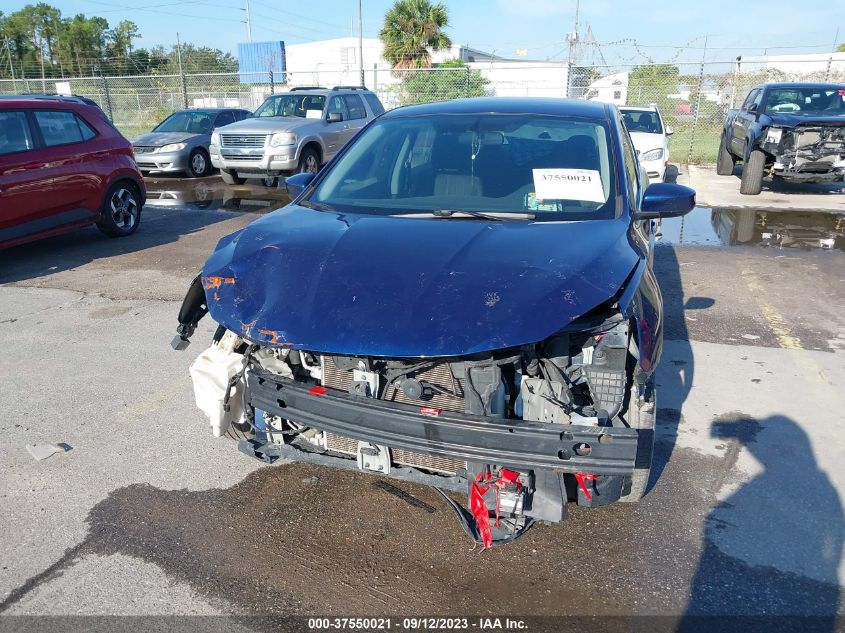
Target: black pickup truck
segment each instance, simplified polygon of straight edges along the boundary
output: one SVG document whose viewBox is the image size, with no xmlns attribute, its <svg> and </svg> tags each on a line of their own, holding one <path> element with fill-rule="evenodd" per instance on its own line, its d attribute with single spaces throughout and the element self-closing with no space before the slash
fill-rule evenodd
<svg viewBox="0 0 845 633">
<path fill-rule="evenodd" d="M 845 176 L 845 85 L 800 83 L 769 83 L 752 88 L 739 110 L 729 110 L 721 140 L 717 163 L 717 174 L 730 176 L 737 160 L 744 160 L 740 192 L 747 195 L 760 194 L 763 176 L 769 175 L 797 182 L 827 182 L 842 181 Z"/>
</svg>

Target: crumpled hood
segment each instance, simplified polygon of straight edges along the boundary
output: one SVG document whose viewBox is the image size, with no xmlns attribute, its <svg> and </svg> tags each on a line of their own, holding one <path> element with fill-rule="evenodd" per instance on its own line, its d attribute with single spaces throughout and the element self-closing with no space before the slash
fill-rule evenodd
<svg viewBox="0 0 845 633">
<path fill-rule="evenodd" d="M 845 116 L 839 115 L 832 115 L 828 116 L 809 114 L 811 115 L 789 114 L 770 114 L 766 117 L 771 120 L 771 125 L 791 128 L 800 125 L 839 126 L 845 126 Z"/>
<path fill-rule="evenodd" d="M 168 144 L 185 142 L 197 136 L 203 136 L 197 134 L 185 132 L 150 132 L 132 139 L 131 143 L 136 146 L 147 146 L 160 147 Z"/>
<path fill-rule="evenodd" d="M 614 295 L 639 259 L 629 240 L 627 219 L 560 223 L 356 216 L 316 211 L 292 205 L 263 217 L 237 233 L 222 239 L 202 270 L 211 318 L 251 341 L 268 345 L 339 354 L 396 357 L 457 356 L 536 342 L 545 339 L 576 318 Z"/>
</svg>

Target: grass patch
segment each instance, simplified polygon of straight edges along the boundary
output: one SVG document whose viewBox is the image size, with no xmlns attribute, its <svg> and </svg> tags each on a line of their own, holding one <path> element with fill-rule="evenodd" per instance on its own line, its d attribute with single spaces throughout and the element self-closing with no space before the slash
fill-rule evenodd
<svg viewBox="0 0 845 633">
<path fill-rule="evenodd" d="M 695 130 L 694 139 L 692 126 L 685 126 L 675 129 L 670 141 L 670 155 L 673 162 L 680 163 L 703 164 L 716 163 L 722 128 L 711 125 L 698 125 Z M 692 140 L 692 153 L 690 157 L 690 144 Z"/>
</svg>

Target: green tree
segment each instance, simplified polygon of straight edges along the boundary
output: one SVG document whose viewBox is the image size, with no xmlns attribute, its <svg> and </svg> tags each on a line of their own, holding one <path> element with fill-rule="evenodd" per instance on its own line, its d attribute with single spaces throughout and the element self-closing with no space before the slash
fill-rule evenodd
<svg viewBox="0 0 845 633">
<path fill-rule="evenodd" d="M 655 102 L 661 110 L 668 111 L 672 101 L 667 96 L 678 91 L 680 72 L 677 66 L 670 64 L 647 64 L 635 66 L 630 73 L 628 80 L 628 105 L 647 105 Z"/>
<path fill-rule="evenodd" d="M 487 94 L 486 86 L 490 82 L 482 76 L 480 72 L 469 68 L 460 59 L 452 59 L 444 62 L 429 70 L 421 70 L 412 74 L 403 82 L 401 99 L 404 104 L 413 104 L 467 97 L 483 96 Z"/>
<path fill-rule="evenodd" d="M 385 15 L 383 26 L 379 34 L 384 47 L 384 57 L 395 68 L 401 69 L 414 68 L 431 68 L 431 60 L 429 49 L 438 50 L 451 47 L 451 40 L 443 30 L 448 26 L 448 11 L 442 3 L 433 4 L 428 0 L 397 0 Z"/>
<path fill-rule="evenodd" d="M 837 48 L 837 52 L 845 52 L 845 43 L 841 43 Z"/>
</svg>

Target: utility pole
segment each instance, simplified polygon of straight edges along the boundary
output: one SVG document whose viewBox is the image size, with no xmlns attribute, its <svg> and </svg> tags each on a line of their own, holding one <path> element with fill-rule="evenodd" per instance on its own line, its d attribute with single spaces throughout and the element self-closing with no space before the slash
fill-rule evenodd
<svg viewBox="0 0 845 633">
<path fill-rule="evenodd" d="M 247 34 L 248 42 L 252 42 L 251 18 L 250 7 L 250 0 L 245 0 L 246 14 L 246 22 Z"/>
<path fill-rule="evenodd" d="M 362 0 L 358 0 L 358 16 L 359 54 L 360 84 L 363 88 L 365 84 L 363 57 L 363 44 L 362 21 Z"/>
<path fill-rule="evenodd" d="M 567 34 L 567 38 L 569 45 L 569 49 L 567 71 L 567 76 L 566 97 L 570 97 L 570 91 L 572 83 L 572 72 L 574 59 L 575 49 L 578 39 L 578 29 L 580 6 L 580 0 L 576 0 L 576 4 L 574 25 L 574 29 L 571 33 Z"/>
</svg>

